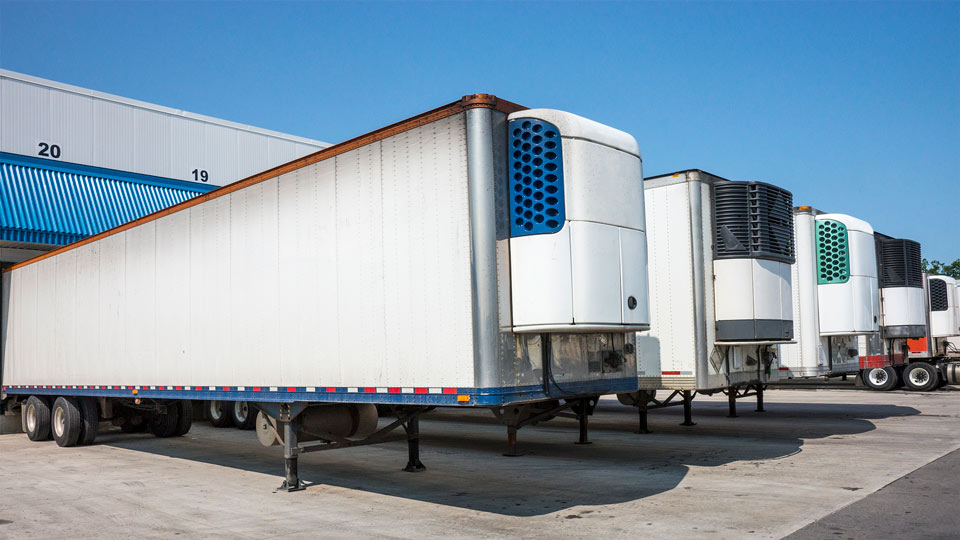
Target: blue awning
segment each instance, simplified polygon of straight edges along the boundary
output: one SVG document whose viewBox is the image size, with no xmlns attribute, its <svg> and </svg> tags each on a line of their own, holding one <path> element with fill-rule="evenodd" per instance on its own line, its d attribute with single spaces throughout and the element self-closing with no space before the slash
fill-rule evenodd
<svg viewBox="0 0 960 540">
<path fill-rule="evenodd" d="M 65 245 L 168 207 L 214 189 L 214 186 L 49 161 L 10 154 L 0 153 L 0 240 L 49 245 Z"/>
</svg>

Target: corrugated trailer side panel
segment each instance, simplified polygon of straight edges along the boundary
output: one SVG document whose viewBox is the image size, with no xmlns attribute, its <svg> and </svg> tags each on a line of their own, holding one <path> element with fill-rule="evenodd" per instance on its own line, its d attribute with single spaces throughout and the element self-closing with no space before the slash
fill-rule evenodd
<svg viewBox="0 0 960 540">
<path fill-rule="evenodd" d="M 6 385 L 226 385 L 374 387 L 390 385 L 470 387 L 474 385 L 469 224 L 464 113 L 458 113 L 99 239 L 10 272 L 12 302 L 18 312 L 6 331 Z M 380 363 L 356 361 L 360 358 L 380 358 Z"/>
</svg>

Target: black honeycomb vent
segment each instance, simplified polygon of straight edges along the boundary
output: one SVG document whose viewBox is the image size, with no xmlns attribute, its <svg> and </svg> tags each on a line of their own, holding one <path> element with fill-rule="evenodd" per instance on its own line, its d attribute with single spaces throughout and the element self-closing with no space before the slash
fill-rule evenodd
<svg viewBox="0 0 960 540">
<path fill-rule="evenodd" d="M 795 262 L 794 229 L 792 210 L 792 195 L 789 191 L 761 182 L 726 181 L 714 184 L 715 243 L 715 259 L 742 258 L 759 258 L 791 263 Z"/>
<path fill-rule="evenodd" d="M 931 311 L 946 311 L 948 308 L 948 290 L 946 282 L 940 279 L 929 279 L 930 299 L 930 307 Z"/>
</svg>

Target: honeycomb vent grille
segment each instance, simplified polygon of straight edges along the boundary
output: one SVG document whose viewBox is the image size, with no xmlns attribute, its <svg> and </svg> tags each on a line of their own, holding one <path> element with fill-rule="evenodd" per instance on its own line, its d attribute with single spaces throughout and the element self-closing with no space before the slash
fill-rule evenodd
<svg viewBox="0 0 960 540">
<path fill-rule="evenodd" d="M 847 229 L 843 223 L 833 220 L 816 220 L 816 245 L 818 260 L 818 284 L 829 284 L 844 283 L 849 281 L 849 241 Z"/>
<path fill-rule="evenodd" d="M 947 286 L 946 281 L 939 279 L 929 279 L 930 295 L 930 306 L 931 311 L 945 311 L 948 309 Z"/>
<path fill-rule="evenodd" d="M 558 232 L 563 226 L 565 220 L 561 137 L 558 128 L 550 123 L 534 119 L 516 119 L 509 123 L 511 198 L 511 236 L 520 236 Z"/>
<path fill-rule="evenodd" d="M 795 259 L 794 236 L 794 226 L 792 214 L 792 193 L 766 183 L 729 181 L 716 184 L 714 190 L 714 204 L 716 231 L 715 251 L 717 259 L 734 258 L 761 258 L 793 263 Z"/>
<path fill-rule="evenodd" d="M 879 238 L 880 288 L 897 287 L 907 287 L 922 288 L 921 246 L 918 242 L 903 239 Z"/>
</svg>

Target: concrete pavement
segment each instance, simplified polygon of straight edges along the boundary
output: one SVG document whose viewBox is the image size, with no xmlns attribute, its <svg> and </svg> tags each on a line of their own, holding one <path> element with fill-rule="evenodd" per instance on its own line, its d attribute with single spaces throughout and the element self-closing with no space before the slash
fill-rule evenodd
<svg viewBox="0 0 960 540">
<path fill-rule="evenodd" d="M 591 420 L 592 445 L 576 445 L 576 423 L 561 418 L 519 430 L 522 458 L 503 457 L 506 433 L 487 411 L 440 410 L 422 420 L 424 474 L 405 473 L 406 445 L 400 442 L 301 456 L 300 474 L 310 487 L 299 493 L 273 493 L 282 480 L 281 449 L 260 447 L 252 433 L 197 424 L 186 437 L 160 440 L 144 434 L 101 433 L 95 446 L 63 449 L 51 442 L 32 443 L 23 435 L 0 435 L 0 538 L 126 538 L 133 534 L 146 538 L 305 538 L 354 536 L 396 538 L 451 536 L 480 538 L 635 537 L 731 538 L 736 537 L 781 538 L 860 500 L 960 447 L 960 390 L 951 388 L 930 394 L 795 390 L 767 391 L 765 413 L 755 413 L 750 399 L 739 404 L 740 418 L 726 418 L 726 399 L 699 397 L 694 401 L 694 427 L 680 427 L 680 408 L 650 412 L 651 435 L 636 435 L 636 411 L 607 398 Z M 956 486 L 956 476 L 941 480 Z"/>
</svg>

